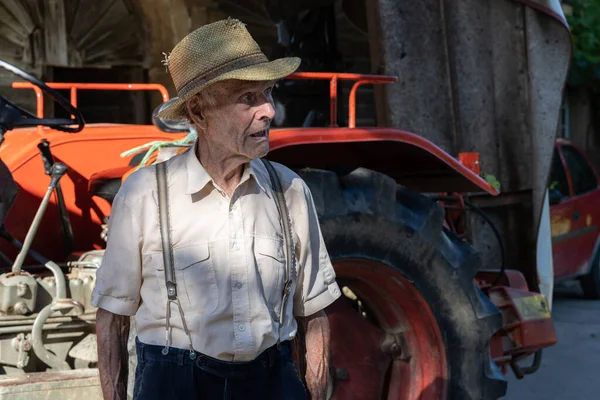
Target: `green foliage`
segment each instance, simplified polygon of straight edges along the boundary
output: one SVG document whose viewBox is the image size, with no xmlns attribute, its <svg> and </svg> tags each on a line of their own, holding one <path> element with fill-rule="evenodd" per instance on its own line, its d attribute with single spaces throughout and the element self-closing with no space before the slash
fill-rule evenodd
<svg viewBox="0 0 600 400">
<path fill-rule="evenodd" d="M 501 188 L 501 184 L 500 183 L 495 176 L 491 174 L 481 173 L 480 172 L 480 176 L 493 187 L 497 190 L 500 191 Z"/>
<path fill-rule="evenodd" d="M 600 0 L 569 0 L 568 4 L 572 7 L 572 11 L 571 15 L 566 15 L 567 20 L 571 31 L 573 43 L 573 59 L 568 81 L 571 86 L 580 86 L 584 85 L 598 91 L 600 90 Z"/>
</svg>

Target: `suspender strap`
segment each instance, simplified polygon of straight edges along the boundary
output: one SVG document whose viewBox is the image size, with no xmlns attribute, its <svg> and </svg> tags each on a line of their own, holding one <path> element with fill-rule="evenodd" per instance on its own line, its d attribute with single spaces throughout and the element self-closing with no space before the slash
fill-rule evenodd
<svg viewBox="0 0 600 400">
<path fill-rule="evenodd" d="M 192 360 L 197 357 L 193 348 L 191 336 L 188 329 L 185 318 L 184 313 L 177 295 L 176 280 L 173 257 L 171 234 L 169 200 L 167 182 L 167 169 L 166 162 L 156 163 L 156 172 L 158 196 L 159 215 L 159 219 L 162 247 L 166 287 L 167 291 L 166 314 L 165 348 L 162 351 L 163 355 L 167 355 L 169 351 L 171 330 L 170 324 L 171 310 L 171 303 L 175 302 L 178 308 L 184 330 L 189 340 L 190 357 Z"/>
<path fill-rule="evenodd" d="M 279 348 L 281 337 L 281 333 L 283 325 L 287 300 L 291 291 L 291 272 L 295 261 L 294 250 L 289 213 L 284 196 L 284 192 L 278 175 L 271 163 L 267 160 L 261 159 L 269 174 L 271 183 L 273 189 L 275 202 L 279 213 L 279 219 L 283 232 L 286 263 L 285 268 L 285 278 L 282 296 L 281 310 L 279 318 L 279 331 L 278 346 Z"/>
<path fill-rule="evenodd" d="M 156 173 L 158 193 L 159 219 L 160 229 L 162 244 L 165 279 L 167 290 L 167 296 L 169 300 L 177 300 L 176 280 L 174 270 L 173 253 L 171 247 L 171 240 L 170 213 L 167 185 L 167 170 L 166 163 L 162 162 L 157 164 L 157 169 Z"/>
<path fill-rule="evenodd" d="M 168 354 L 170 341 L 170 329 L 171 303 L 176 301 L 184 329 L 189 339 L 190 357 L 195 360 L 196 356 L 192 344 L 191 338 L 177 294 L 171 237 L 170 214 L 167 181 L 167 167 L 165 162 L 156 164 L 156 172 L 158 195 L 159 217 L 167 295 L 166 326 L 166 341 L 163 354 Z M 285 264 L 285 277 L 282 298 L 281 310 L 279 318 L 279 336 L 277 344 L 280 348 L 281 333 L 284 321 L 284 316 L 288 297 L 291 292 L 291 273 L 295 260 L 290 220 L 287 205 L 285 201 L 283 189 L 278 175 L 271 163 L 265 159 L 261 159 L 269 174 L 275 201 L 284 238 Z"/>
</svg>

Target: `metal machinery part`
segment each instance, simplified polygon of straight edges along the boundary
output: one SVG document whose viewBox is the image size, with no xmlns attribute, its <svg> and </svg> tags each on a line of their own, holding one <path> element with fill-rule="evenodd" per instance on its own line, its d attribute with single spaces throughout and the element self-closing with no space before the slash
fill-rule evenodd
<svg viewBox="0 0 600 400">
<path fill-rule="evenodd" d="M 95 283 L 95 276 L 103 255 L 104 250 L 94 250 L 81 255 L 78 260 L 55 266 L 60 274 L 37 273 L 3 274 L 0 279 L 0 367 L 8 374 L 43 371 L 50 367 L 55 370 L 87 368 L 94 366 L 97 361 L 97 354 L 94 330 L 95 315 L 96 309 L 90 304 L 91 296 Z M 63 274 L 61 269 L 66 269 L 67 273 Z M 68 293 L 71 298 L 65 298 Z"/>
<path fill-rule="evenodd" d="M 37 297 L 37 285 L 34 277 L 30 274 L 26 272 L 22 272 L 17 274 L 11 273 L 0 275 L 0 315 L 4 316 L 9 315 L 26 315 L 31 313 L 35 308 Z"/>
</svg>

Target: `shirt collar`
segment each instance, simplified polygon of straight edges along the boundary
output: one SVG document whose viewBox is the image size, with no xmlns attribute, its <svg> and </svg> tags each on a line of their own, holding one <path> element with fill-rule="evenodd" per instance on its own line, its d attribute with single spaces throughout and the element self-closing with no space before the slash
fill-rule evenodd
<svg viewBox="0 0 600 400">
<path fill-rule="evenodd" d="M 269 182 L 268 173 L 260 160 L 252 160 L 247 164 L 247 168 L 245 168 L 244 173 L 245 174 L 247 173 L 254 178 L 261 190 L 267 194 L 269 194 L 268 190 L 269 186 Z"/>
<path fill-rule="evenodd" d="M 211 177 L 209 174 L 199 161 L 196 155 L 197 140 L 185 154 L 185 162 L 187 173 L 187 187 L 186 194 L 189 195 L 196 193 L 203 189 L 208 183 L 213 182 Z M 265 178 L 266 176 L 266 171 L 260 160 L 253 160 L 246 164 L 240 183 L 240 184 L 251 178 L 252 176 L 262 191 L 268 194 L 267 189 L 269 187 Z"/>
<path fill-rule="evenodd" d="M 203 189 L 212 179 L 206 170 L 199 161 L 196 155 L 197 140 L 194 143 L 185 154 L 186 161 L 185 162 L 187 173 L 187 187 L 186 194 L 189 195 L 196 193 Z"/>
</svg>

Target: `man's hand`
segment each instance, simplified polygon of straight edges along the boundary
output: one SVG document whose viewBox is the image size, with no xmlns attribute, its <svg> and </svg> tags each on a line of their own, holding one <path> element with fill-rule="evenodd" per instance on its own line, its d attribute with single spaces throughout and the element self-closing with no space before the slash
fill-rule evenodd
<svg viewBox="0 0 600 400">
<path fill-rule="evenodd" d="M 305 378 L 308 390 L 312 400 L 325 400 L 327 397 L 327 391 L 329 378 L 330 336 L 330 330 L 328 318 L 323 310 L 308 317 L 299 319 L 305 333 L 306 361 L 306 373 Z"/>
<path fill-rule="evenodd" d="M 121 315 L 114 314 L 99 307 L 96 317 L 96 329 L 98 349 L 98 365 L 103 396 L 104 400 L 127 400 L 128 363 L 128 352 L 127 347 L 130 325 L 130 317 Z"/>
</svg>

